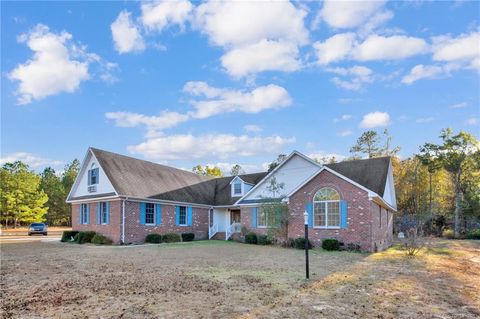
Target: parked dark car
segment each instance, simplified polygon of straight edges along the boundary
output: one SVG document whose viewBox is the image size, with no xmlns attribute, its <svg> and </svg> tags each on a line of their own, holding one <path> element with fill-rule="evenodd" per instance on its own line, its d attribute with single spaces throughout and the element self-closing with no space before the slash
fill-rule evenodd
<svg viewBox="0 0 480 319">
<path fill-rule="evenodd" d="M 34 234 L 41 234 L 46 236 L 48 233 L 48 228 L 46 224 L 44 223 L 31 223 L 28 230 L 28 235 L 30 236 Z"/>
</svg>

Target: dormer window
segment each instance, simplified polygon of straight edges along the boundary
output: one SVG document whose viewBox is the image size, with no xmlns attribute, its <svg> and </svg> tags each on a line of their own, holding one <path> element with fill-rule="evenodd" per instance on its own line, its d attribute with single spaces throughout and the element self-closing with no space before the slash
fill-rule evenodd
<svg viewBox="0 0 480 319">
<path fill-rule="evenodd" d="M 241 181 L 236 181 L 233 185 L 233 194 L 238 196 L 241 195 L 242 195 L 242 185 Z"/>
<path fill-rule="evenodd" d="M 99 169 L 97 166 L 96 168 L 94 162 L 91 166 L 91 168 L 88 172 L 88 185 L 95 185 L 99 183 Z"/>
</svg>

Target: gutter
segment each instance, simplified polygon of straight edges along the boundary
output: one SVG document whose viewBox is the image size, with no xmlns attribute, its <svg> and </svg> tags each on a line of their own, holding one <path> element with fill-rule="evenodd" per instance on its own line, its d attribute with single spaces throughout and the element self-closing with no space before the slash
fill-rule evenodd
<svg viewBox="0 0 480 319">
<path fill-rule="evenodd" d="M 121 235 L 121 244 L 124 244 L 125 242 L 125 220 L 126 216 L 125 215 L 126 205 L 126 201 L 128 198 L 122 200 L 122 221 L 121 226 L 122 224 Z"/>
<path fill-rule="evenodd" d="M 120 198 L 124 198 L 130 201 L 137 202 L 144 202 L 161 203 L 173 205 L 178 204 L 176 205 L 189 206 L 201 208 L 210 208 L 213 206 L 206 204 L 201 204 L 185 202 L 174 201 L 166 200 L 155 199 L 151 198 L 131 197 L 123 195 L 119 195 Z"/>
</svg>

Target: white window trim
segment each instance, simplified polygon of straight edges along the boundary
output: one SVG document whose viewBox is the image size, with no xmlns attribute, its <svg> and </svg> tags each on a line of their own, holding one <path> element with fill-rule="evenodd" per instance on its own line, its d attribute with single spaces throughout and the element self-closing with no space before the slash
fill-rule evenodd
<svg viewBox="0 0 480 319">
<path fill-rule="evenodd" d="M 241 197 L 244 195 L 245 189 L 245 183 L 241 178 L 237 176 L 231 182 L 231 197 Z M 235 193 L 235 189 L 234 186 L 238 181 L 241 185 L 241 193 Z"/>
<path fill-rule="evenodd" d="M 156 208 L 154 203 L 145 203 L 145 224 L 143 225 L 148 226 L 156 226 L 156 222 L 155 224 L 156 218 Z M 146 205 L 148 204 L 152 204 L 153 206 L 153 223 L 146 223 L 146 212 L 147 208 Z"/>
<path fill-rule="evenodd" d="M 104 220 L 103 207 L 105 205 L 106 214 L 109 214 L 109 211 L 107 209 L 107 202 L 100 202 L 101 209 L 100 214 L 100 219 L 101 223 L 99 224 L 104 225 L 109 225 L 106 222 L 106 217 Z"/>
<path fill-rule="evenodd" d="M 187 206 L 183 206 L 179 206 L 179 222 L 178 226 L 188 226 L 188 210 Z M 185 208 L 185 222 L 184 224 L 180 223 L 180 219 L 181 209 L 183 207 Z"/>
<path fill-rule="evenodd" d="M 313 213 L 315 216 L 315 204 L 318 203 L 325 203 L 338 202 L 339 204 L 339 214 L 341 214 L 340 209 L 341 209 L 340 204 L 341 200 L 326 200 L 324 201 L 313 201 Z M 341 229 L 341 226 L 315 226 L 314 224 L 313 228 L 320 229 Z M 328 204 L 326 205 L 325 216 L 325 225 L 328 225 Z M 339 224 L 341 224 L 341 216 L 339 216 Z M 313 215 L 313 223 L 315 222 L 315 218 Z"/>
<path fill-rule="evenodd" d="M 257 227 L 255 228 L 262 228 L 264 229 L 271 228 L 271 226 L 265 225 L 259 225 L 259 219 L 260 213 L 259 213 L 261 209 L 260 207 L 258 208 L 257 209 L 257 222 L 256 220 Z M 269 218 L 266 218 L 266 223 L 268 219 Z"/>
<path fill-rule="evenodd" d="M 86 203 L 82 203 L 81 206 L 81 210 L 80 208 L 81 212 L 80 211 L 82 220 L 81 224 L 83 225 L 87 225 L 89 223 L 85 222 L 87 221 L 87 218 L 84 218 L 87 216 L 88 212 L 88 205 L 90 204 Z M 84 213 L 83 207 L 86 207 L 86 211 Z"/>
</svg>

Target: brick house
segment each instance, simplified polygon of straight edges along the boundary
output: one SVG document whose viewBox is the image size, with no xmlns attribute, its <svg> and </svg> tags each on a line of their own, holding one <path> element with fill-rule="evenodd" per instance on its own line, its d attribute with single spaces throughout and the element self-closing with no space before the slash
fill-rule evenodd
<svg viewBox="0 0 480 319">
<path fill-rule="evenodd" d="M 319 164 L 295 150 L 269 174 L 265 172 L 218 178 L 205 177 L 186 171 L 89 147 L 77 178 L 66 201 L 72 204 L 72 226 L 74 230 L 93 230 L 110 238 L 116 243 L 142 243 L 147 234 L 173 232 L 180 233 L 193 232 L 196 239 L 228 239 L 237 233 L 248 230 L 264 235 L 270 227 L 268 213 L 262 204 L 266 201 L 283 202 L 288 209 L 289 214 L 288 237 L 293 238 L 304 236 L 304 213 L 308 213 L 308 220 L 310 239 L 314 245 L 319 245 L 324 238 L 336 238 L 342 242 L 359 244 L 364 251 L 383 250 L 391 244 L 393 214 L 396 210 L 396 204 L 391 161 L 389 157 L 350 161 L 324 165 Z M 276 193 L 272 197 L 271 188 L 272 182 L 278 186 Z"/>
</svg>

